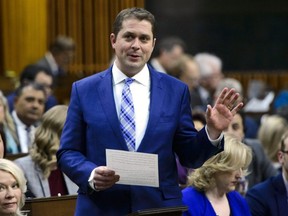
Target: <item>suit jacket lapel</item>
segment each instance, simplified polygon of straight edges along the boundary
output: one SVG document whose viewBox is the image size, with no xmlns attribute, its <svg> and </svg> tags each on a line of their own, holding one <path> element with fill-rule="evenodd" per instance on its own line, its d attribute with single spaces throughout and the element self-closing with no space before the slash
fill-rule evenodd
<svg viewBox="0 0 288 216">
<path fill-rule="evenodd" d="M 121 131 L 120 127 L 120 123 L 118 118 L 116 109 L 115 104 L 113 90 L 112 73 L 111 68 L 101 75 L 101 82 L 99 82 L 98 91 L 98 95 L 104 111 L 107 118 L 112 128 L 114 133 L 122 147 L 124 149 L 128 150 L 128 149 Z"/>
<path fill-rule="evenodd" d="M 166 93 L 163 88 L 163 84 L 161 82 L 162 75 L 160 73 L 156 73 L 152 68 L 148 66 L 150 71 L 151 83 L 151 85 L 150 90 L 151 88 L 150 97 L 150 103 L 149 118 L 145 134 L 142 141 L 139 146 L 138 151 L 141 151 L 141 149 L 145 148 L 145 145 L 142 145 L 142 143 L 146 143 L 149 141 L 150 137 L 149 133 L 152 133 L 161 115 L 161 114 L 163 107 L 163 101 Z"/>
<path fill-rule="evenodd" d="M 287 194 L 285 186 L 282 175 L 282 173 L 281 173 L 274 179 L 273 183 L 275 190 L 275 194 L 276 202 L 278 206 L 277 209 L 280 210 L 279 215 L 283 215 L 283 216 L 287 214 L 287 212 L 281 210 L 286 209 L 288 209 L 287 196 Z"/>
</svg>

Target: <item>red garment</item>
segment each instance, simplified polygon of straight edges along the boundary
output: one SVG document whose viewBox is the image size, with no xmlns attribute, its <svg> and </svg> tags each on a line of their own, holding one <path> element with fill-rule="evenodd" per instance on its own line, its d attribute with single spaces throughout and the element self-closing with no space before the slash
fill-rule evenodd
<svg viewBox="0 0 288 216">
<path fill-rule="evenodd" d="M 66 184 L 64 180 L 64 177 L 61 171 L 57 168 L 57 169 L 52 171 L 48 179 L 49 183 L 49 185 L 51 196 L 58 196 L 58 194 L 64 195 L 68 195 L 68 192 Z"/>
</svg>

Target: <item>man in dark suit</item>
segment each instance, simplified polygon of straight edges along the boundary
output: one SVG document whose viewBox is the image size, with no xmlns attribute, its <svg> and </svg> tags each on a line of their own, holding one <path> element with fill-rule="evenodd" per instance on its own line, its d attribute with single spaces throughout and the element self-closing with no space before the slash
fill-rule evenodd
<svg viewBox="0 0 288 216">
<path fill-rule="evenodd" d="M 32 65 L 27 65 L 23 70 L 20 75 L 20 87 L 28 84 L 34 82 L 39 84 L 43 86 L 45 90 L 47 99 L 46 98 L 45 107 L 45 111 L 46 111 L 57 104 L 58 104 L 58 102 L 56 98 L 53 94 L 53 90 L 54 86 L 53 81 L 53 77 L 52 75 L 46 67 L 39 66 L 34 64 L 30 64 Z M 15 90 L 15 91 L 10 93 L 7 97 L 10 112 L 14 111 L 14 101 L 16 96 L 16 92 L 18 90 Z"/>
<path fill-rule="evenodd" d="M 258 184 L 253 187 L 247 192 L 246 197 L 252 216 L 287 216 L 288 204 L 287 200 L 288 198 L 288 189 L 287 191 L 288 185 L 288 133 L 286 132 L 283 136 L 281 140 L 281 145 L 280 149 L 278 153 L 278 159 L 282 166 L 282 172 L 276 176 L 270 178 L 263 182 Z"/>
<path fill-rule="evenodd" d="M 38 60 L 35 64 L 44 67 L 46 67 L 52 74 L 57 85 L 57 78 L 66 75 L 67 66 L 70 64 L 74 57 L 76 44 L 73 39 L 69 37 L 61 35 L 60 35 L 50 44 L 49 49 L 46 53 L 45 56 Z"/>
<path fill-rule="evenodd" d="M 223 150 L 223 138 L 222 131 L 228 126 L 234 115 L 244 104 L 236 102 L 240 95 L 233 90 L 224 89 L 214 107 L 207 106 L 207 125 L 198 132 L 194 127 L 191 113 L 188 87 L 182 82 L 168 75 L 156 71 L 146 64 L 150 57 L 155 44 L 154 29 L 154 16 L 143 8 L 129 8 L 121 11 L 116 17 L 110 37 L 111 44 L 116 54 L 115 62 L 109 69 L 78 81 L 73 84 L 70 103 L 66 122 L 62 134 L 60 148 L 57 153 L 58 163 L 63 172 L 79 186 L 75 215 L 93 216 L 98 215 L 112 216 L 125 215 L 138 210 L 182 205 L 181 194 L 177 179 L 177 170 L 175 157 L 176 153 L 184 166 L 193 168 L 201 166 L 206 159 Z M 159 186 L 140 186 L 121 184 L 116 184 L 121 178 L 118 173 L 108 167 L 105 153 L 107 149 L 130 151 L 153 154 L 158 156 L 158 168 Z M 124 102 L 130 101 L 129 109 L 133 103 L 135 117 L 130 117 L 132 113 L 127 114 L 125 120 L 130 120 L 131 125 L 131 136 L 128 136 L 123 123 L 122 115 L 125 110 L 121 95 L 125 97 Z M 132 140 L 134 145 L 127 146 Z"/>
</svg>

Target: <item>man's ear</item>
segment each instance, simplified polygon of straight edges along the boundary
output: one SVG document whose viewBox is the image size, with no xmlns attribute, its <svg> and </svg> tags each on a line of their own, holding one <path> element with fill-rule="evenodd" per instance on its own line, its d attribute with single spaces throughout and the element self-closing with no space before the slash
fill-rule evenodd
<svg viewBox="0 0 288 216">
<path fill-rule="evenodd" d="M 110 36 L 110 42 L 112 46 L 112 48 L 115 48 L 116 39 L 116 35 L 113 33 L 111 33 Z"/>
</svg>

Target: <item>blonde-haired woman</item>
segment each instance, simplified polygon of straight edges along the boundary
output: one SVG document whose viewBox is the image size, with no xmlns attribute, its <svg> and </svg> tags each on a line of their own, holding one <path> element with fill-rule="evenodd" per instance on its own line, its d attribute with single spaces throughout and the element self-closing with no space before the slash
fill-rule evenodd
<svg viewBox="0 0 288 216">
<path fill-rule="evenodd" d="M 0 216 L 24 216 L 21 212 L 21 208 L 25 205 L 25 200 L 26 184 L 26 180 L 22 171 L 16 164 L 9 160 L 5 159 L 0 159 Z"/>
<path fill-rule="evenodd" d="M 225 135 L 225 142 L 224 151 L 221 152 L 207 160 L 201 167 L 197 169 L 188 176 L 188 187 L 182 191 L 184 205 L 188 206 L 188 211 L 182 214 L 186 216 L 207 216 L 205 215 L 214 216 L 218 215 L 223 216 L 231 216 L 229 215 L 238 216 L 249 216 L 250 214 L 248 206 L 245 200 L 235 189 L 242 177 L 247 174 L 247 168 L 251 161 L 252 157 L 251 149 L 237 139 L 229 135 Z"/>
<path fill-rule="evenodd" d="M 46 197 L 72 194 L 76 194 L 78 187 L 66 176 L 58 169 L 56 154 L 60 144 L 60 138 L 67 114 L 68 107 L 65 105 L 56 105 L 48 110 L 43 116 L 41 124 L 35 131 L 35 138 L 28 156 L 20 158 L 15 161 L 23 170 L 27 180 L 28 191 L 26 195 L 30 197 Z"/>
<path fill-rule="evenodd" d="M 1 90 L 0 92 L 0 122 L 3 126 L 3 132 L 5 136 L 6 137 L 2 137 L 3 141 L 5 144 L 5 148 L 7 154 L 15 154 L 19 153 L 19 143 L 17 135 L 15 126 L 11 115 L 9 111 L 8 103 L 6 98 L 3 94 Z"/>
<path fill-rule="evenodd" d="M 268 156 L 273 163 L 275 168 L 279 169 L 282 167 L 281 166 L 278 160 L 278 153 L 280 146 L 280 142 L 283 135 L 287 130 L 288 132 L 288 123 L 286 119 L 278 115 L 273 114 L 275 115 L 266 115 L 262 117 L 261 124 L 258 131 L 258 138 L 263 146 Z"/>
</svg>

